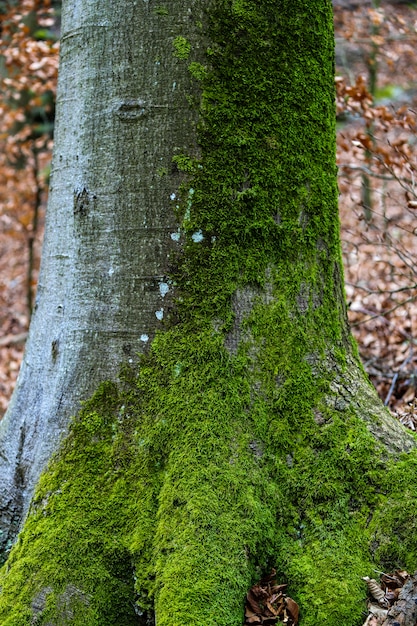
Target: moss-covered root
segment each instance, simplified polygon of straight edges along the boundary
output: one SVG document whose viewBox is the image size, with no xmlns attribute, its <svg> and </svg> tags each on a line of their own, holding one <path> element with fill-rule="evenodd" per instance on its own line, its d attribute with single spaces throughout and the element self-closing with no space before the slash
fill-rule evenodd
<svg viewBox="0 0 417 626">
<path fill-rule="evenodd" d="M 405 552 L 411 564 L 417 549 L 411 537 L 405 551 L 398 548 L 393 519 L 401 526 L 394 496 L 388 499 L 383 494 L 408 481 L 408 492 L 413 492 L 414 474 L 407 476 L 406 463 L 382 462 L 381 451 L 360 416 L 365 412 L 371 421 L 378 422 L 377 404 L 354 359 L 318 356 L 318 346 L 300 344 L 301 331 L 292 316 L 291 326 L 277 323 L 274 314 L 285 320 L 278 299 L 271 304 L 256 304 L 246 320 L 246 335 L 235 355 L 224 349 L 225 336 L 210 326 L 197 331 L 179 326 L 156 338 L 147 362 L 142 365 L 138 380 L 141 402 L 140 427 L 136 428 L 136 446 L 152 459 L 153 468 L 161 480 L 151 546 L 143 550 L 145 534 L 138 523 L 132 537 L 131 547 L 136 566 L 138 592 L 154 595 L 158 624 L 173 626 L 209 625 L 226 626 L 241 624 L 244 598 L 249 586 L 273 565 L 301 606 L 302 626 L 315 626 L 318 622 L 334 626 L 350 626 L 363 623 L 365 591 L 361 577 L 379 566 L 379 556 L 390 554 L 383 566 L 404 564 Z M 388 523 L 393 539 L 385 539 L 377 549 L 374 519 L 384 528 Z M 153 561 L 153 574 L 149 580 L 149 555 Z M 395 487 L 390 484 L 390 476 L 395 476 Z"/>
<path fill-rule="evenodd" d="M 54 625 L 100 626 L 115 624 L 126 626 L 137 624 L 134 603 L 134 581 L 130 555 L 124 543 L 125 535 L 132 512 L 131 489 L 127 477 L 123 477 L 123 466 L 118 464 L 115 445 L 116 426 L 122 417 L 117 390 L 113 384 L 105 384 L 72 424 L 71 432 L 60 453 L 52 462 L 42 478 L 23 530 L 6 563 L 1 572 L 0 619 L 1 626 Z"/>
<path fill-rule="evenodd" d="M 159 458 L 164 465 L 154 537 L 155 580 L 155 604 L 158 626 L 213 626 L 241 624 L 243 615 L 243 601 L 247 590 L 253 581 L 273 559 L 274 530 L 280 490 L 269 480 L 267 468 L 263 459 L 263 445 L 255 439 L 252 418 L 249 411 L 250 393 L 242 363 L 237 359 L 231 359 L 224 348 L 222 335 L 209 330 L 186 335 L 186 340 L 176 331 L 159 336 L 154 344 L 149 369 L 143 368 L 139 378 L 148 418 L 142 416 L 143 422 L 152 425 L 142 437 L 147 440 L 154 458 Z M 136 565 L 139 586 L 142 567 L 139 555 Z"/>
<path fill-rule="evenodd" d="M 165 626 L 237 626 L 242 623 L 244 598 L 249 585 L 275 565 L 280 579 L 289 583 L 291 595 L 301 604 L 302 626 L 316 626 L 319 622 L 332 626 L 351 626 L 362 623 L 366 591 L 361 578 L 380 566 L 378 557 L 390 553 L 383 566 L 403 565 L 412 561 L 416 554 L 416 541 L 410 536 L 406 551 L 400 550 L 392 520 L 401 517 L 397 506 L 383 494 L 407 482 L 410 493 L 416 480 L 413 473 L 407 477 L 406 462 L 382 461 L 383 452 L 359 415 L 365 410 L 370 420 L 378 420 L 366 381 L 353 360 L 321 358 L 304 359 L 296 348 L 300 330 L 279 339 L 271 329 L 270 336 L 257 343 L 255 322 L 269 311 L 271 328 L 278 329 L 271 316 L 280 306 L 258 304 L 247 322 L 253 326 L 235 356 L 224 349 L 224 336 L 210 327 L 193 332 L 178 327 L 156 338 L 147 365 L 140 370 L 139 386 L 143 400 L 142 428 L 136 435 L 157 464 L 161 479 L 153 541 L 155 610 L 158 624 Z M 375 543 L 375 519 L 383 526 L 388 524 L 393 537 L 383 546 Z M 140 590 L 149 585 L 139 574 L 146 566 L 132 541 Z M 395 476 L 395 487 L 390 484 L 390 476 Z M 345 383 L 343 395 L 338 390 Z"/>
<path fill-rule="evenodd" d="M 241 626 L 245 594 L 250 585 L 273 566 L 301 607 L 301 626 L 353 626 L 361 624 L 366 592 L 360 577 L 371 574 L 372 568 L 415 567 L 417 545 L 412 531 L 417 490 L 416 453 L 400 461 L 382 462 L 375 441 L 355 413 L 354 402 L 338 404 L 324 371 L 318 386 L 318 362 L 291 370 L 289 358 L 285 383 L 253 367 L 250 357 L 254 346 L 233 356 L 223 347 L 224 336 L 208 328 L 184 334 L 178 327 L 158 337 L 132 388 L 117 391 L 114 385 L 104 385 L 74 421 L 68 439 L 42 479 L 26 525 L 1 572 L 0 623 L 6 626 L 46 625 L 125 626 L 144 623 L 143 614 L 155 607 L 158 626 Z M 397 505 L 404 493 L 409 498 L 410 506 Z M 268 351 L 267 341 L 257 349 Z M 269 368 L 266 352 L 262 361 Z"/>
</svg>

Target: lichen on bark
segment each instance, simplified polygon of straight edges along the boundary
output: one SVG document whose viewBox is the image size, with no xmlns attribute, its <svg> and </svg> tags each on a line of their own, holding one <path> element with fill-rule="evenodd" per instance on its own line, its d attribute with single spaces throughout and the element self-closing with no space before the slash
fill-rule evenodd
<svg viewBox="0 0 417 626">
<path fill-rule="evenodd" d="M 361 369 L 347 328 L 338 230 L 334 118 L 332 9 L 330 1 L 294 0 L 212 0 L 201 23 L 205 52 L 189 43 L 185 29 L 176 36 L 187 40 L 187 54 L 178 59 L 197 81 L 189 106 L 198 106 L 200 119 L 195 154 L 172 155 L 186 176 L 178 206 L 181 247 L 169 276 L 176 293 L 175 309 L 141 361 L 137 372 L 125 370 L 119 385 L 104 383 L 74 420 L 69 435 L 42 478 L 24 528 L 1 573 L 0 619 L 3 625 L 46 624 L 121 625 L 144 624 L 154 610 L 158 626 L 237 626 L 242 623 L 245 592 L 271 566 L 301 606 L 301 625 L 350 626 L 361 623 L 365 594 L 362 577 L 378 566 L 414 567 L 417 545 L 409 531 L 416 492 L 414 440 L 382 410 Z M 399 507 L 398 495 L 408 493 L 411 507 Z M 387 442 L 386 423 L 393 429 L 395 445 Z"/>
</svg>

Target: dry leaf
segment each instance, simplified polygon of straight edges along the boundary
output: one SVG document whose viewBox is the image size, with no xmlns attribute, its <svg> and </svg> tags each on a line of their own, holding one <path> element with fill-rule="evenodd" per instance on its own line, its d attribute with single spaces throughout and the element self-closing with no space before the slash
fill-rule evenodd
<svg viewBox="0 0 417 626">
<path fill-rule="evenodd" d="M 264 577 L 260 582 L 256 584 L 248 591 L 245 609 L 245 624 L 261 624 L 264 626 L 272 626 L 278 623 L 284 623 L 290 626 L 297 626 L 299 609 L 295 601 L 286 595 L 284 591 L 288 584 L 277 584 L 274 578 L 276 574 L 274 569 L 270 574 Z"/>
</svg>

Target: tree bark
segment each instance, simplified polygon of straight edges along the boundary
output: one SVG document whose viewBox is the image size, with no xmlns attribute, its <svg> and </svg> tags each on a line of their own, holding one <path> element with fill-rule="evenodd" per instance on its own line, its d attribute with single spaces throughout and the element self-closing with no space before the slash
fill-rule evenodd
<svg viewBox="0 0 417 626">
<path fill-rule="evenodd" d="M 148 624 L 155 618 L 158 626 L 226 626 L 242 624 L 246 590 L 273 566 L 300 608 L 302 626 L 350 626 L 363 623 L 365 592 L 362 576 L 394 564 L 409 569 L 417 554 L 413 528 L 417 489 L 415 440 L 383 408 L 362 369 L 348 329 L 343 292 L 336 186 L 332 8 L 331 0 L 219 0 L 160 6 L 150 2 L 120 3 L 118 11 L 107 2 L 75 0 L 67 3 L 62 64 L 73 78 L 79 75 L 78 56 L 95 67 L 85 106 L 93 99 L 99 107 L 92 122 L 117 112 L 103 139 L 112 136 L 118 148 L 110 156 L 97 136 L 61 151 L 60 144 L 72 129 L 62 108 L 55 160 L 74 152 L 83 167 L 64 174 L 71 193 L 74 257 L 67 263 L 74 276 L 67 295 L 73 337 L 88 317 L 93 335 L 103 310 L 104 328 L 96 350 L 117 366 L 124 358 L 111 339 L 127 307 L 137 319 L 144 291 L 128 281 L 132 271 L 124 258 L 146 257 L 148 238 L 123 241 L 122 232 L 131 230 L 132 212 L 143 198 L 149 229 L 159 228 L 171 192 L 178 222 L 164 233 L 176 252 L 160 242 L 152 274 L 161 282 L 140 323 L 132 318 L 136 335 L 155 331 L 154 313 L 163 311 L 165 324 L 136 364 L 126 361 L 120 384 L 103 382 L 82 408 L 39 482 L 26 523 L 0 575 L 0 620 L 5 624 L 81 624 L 85 626 Z M 166 100 L 142 96 L 144 75 L 148 85 L 164 84 L 166 97 L 182 85 L 184 98 L 168 107 L 167 127 L 158 119 L 147 136 L 142 102 L 166 106 Z M 81 349 L 72 374 L 57 366 L 66 386 L 91 377 L 95 355 Z M 180 188 L 156 187 L 162 140 L 167 169 L 171 159 L 184 176 Z M 126 212 L 107 215 L 102 229 L 95 229 L 96 209 L 102 196 L 127 197 Z M 129 75 L 137 59 L 141 64 L 122 96 L 101 99 L 116 75 Z M 100 270 L 100 280 L 81 278 L 83 250 L 95 249 L 88 276 Z M 110 268 L 126 277 L 107 298 Z M 108 263 L 101 232 L 117 241 Z M 115 15 L 110 39 L 103 6 Z M 161 295 L 167 289 L 175 296 L 169 312 Z M 115 378 L 101 368 L 88 388 L 96 387 L 98 378 Z M 145 29 L 168 20 L 174 31 Z M 94 167 L 86 158 L 91 143 L 97 147 Z M 98 166 L 100 184 L 92 184 L 88 172 Z M 35 328 L 33 342 L 51 340 Z M 68 413 L 75 411 L 80 396 L 68 401 Z M 76 310 L 86 301 L 91 303 L 80 319 Z M 60 399 L 61 385 L 45 390 Z M 120 48 L 123 61 L 115 65 L 115 48 Z M 160 46 L 165 55 L 154 56 L 152 45 Z M 87 59 L 83 45 L 88 41 L 92 49 Z M 107 180 L 113 193 L 101 191 Z M 129 179 L 135 192 L 124 192 Z M 147 46 L 133 39 L 137 31 Z"/>
<path fill-rule="evenodd" d="M 389 609 L 387 617 L 383 622 L 382 626 L 415 626 L 417 619 L 417 577 L 415 573 L 405 584 L 401 591 L 397 602 Z"/>
<path fill-rule="evenodd" d="M 122 362 L 134 362 L 163 322 L 163 314 L 169 307 L 170 296 L 166 278 L 175 220 L 171 196 L 178 188 L 181 176 L 171 161 L 176 151 L 190 149 L 194 142 L 193 114 L 186 102 L 190 79 L 172 53 L 172 41 L 177 31 L 190 21 L 191 3 L 177 2 L 175 15 L 159 16 L 148 2 L 120 3 L 83 1 L 63 3 L 60 75 L 57 100 L 57 118 L 47 222 L 37 297 L 26 350 L 17 386 L 8 411 L 0 425 L 0 545 L 9 548 L 27 509 L 41 471 L 67 431 L 69 419 L 102 380 L 117 378 Z"/>
</svg>

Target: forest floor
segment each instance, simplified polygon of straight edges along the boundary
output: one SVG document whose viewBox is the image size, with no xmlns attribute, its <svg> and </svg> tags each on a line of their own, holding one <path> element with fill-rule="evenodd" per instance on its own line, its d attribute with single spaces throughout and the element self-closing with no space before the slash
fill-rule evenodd
<svg viewBox="0 0 417 626">
<path fill-rule="evenodd" d="M 28 243 L 26 231 L 18 229 L 17 225 L 9 220 L 7 215 L 0 215 L 0 416 L 4 413 L 14 387 L 22 358 L 29 322 L 29 315 L 27 301 Z M 42 237 L 43 228 L 40 228 L 38 238 L 39 242 Z M 37 272 L 35 272 L 34 279 L 36 280 Z"/>
<path fill-rule="evenodd" d="M 374 104 L 392 112 L 394 122 L 385 115 L 382 125 L 369 120 L 363 106 L 339 116 L 338 133 L 338 151 L 341 229 L 349 319 L 366 369 L 381 398 L 398 417 L 411 428 L 417 429 L 417 198 L 414 185 L 415 160 L 416 128 L 408 117 L 408 124 L 394 123 L 405 114 L 417 117 L 417 9 L 407 5 L 391 6 L 388 2 L 379 9 L 336 10 L 337 72 L 347 83 L 354 84 L 358 75 L 368 76 L 372 58 L 378 67 Z M 31 229 L 21 227 L 18 220 L 0 208 L 0 416 L 5 411 L 15 383 L 23 353 L 29 320 L 27 301 L 28 242 Z M 42 227 L 38 230 L 35 271 L 31 282 L 36 282 Z M 372 137 L 371 147 L 363 138 Z"/>
</svg>

